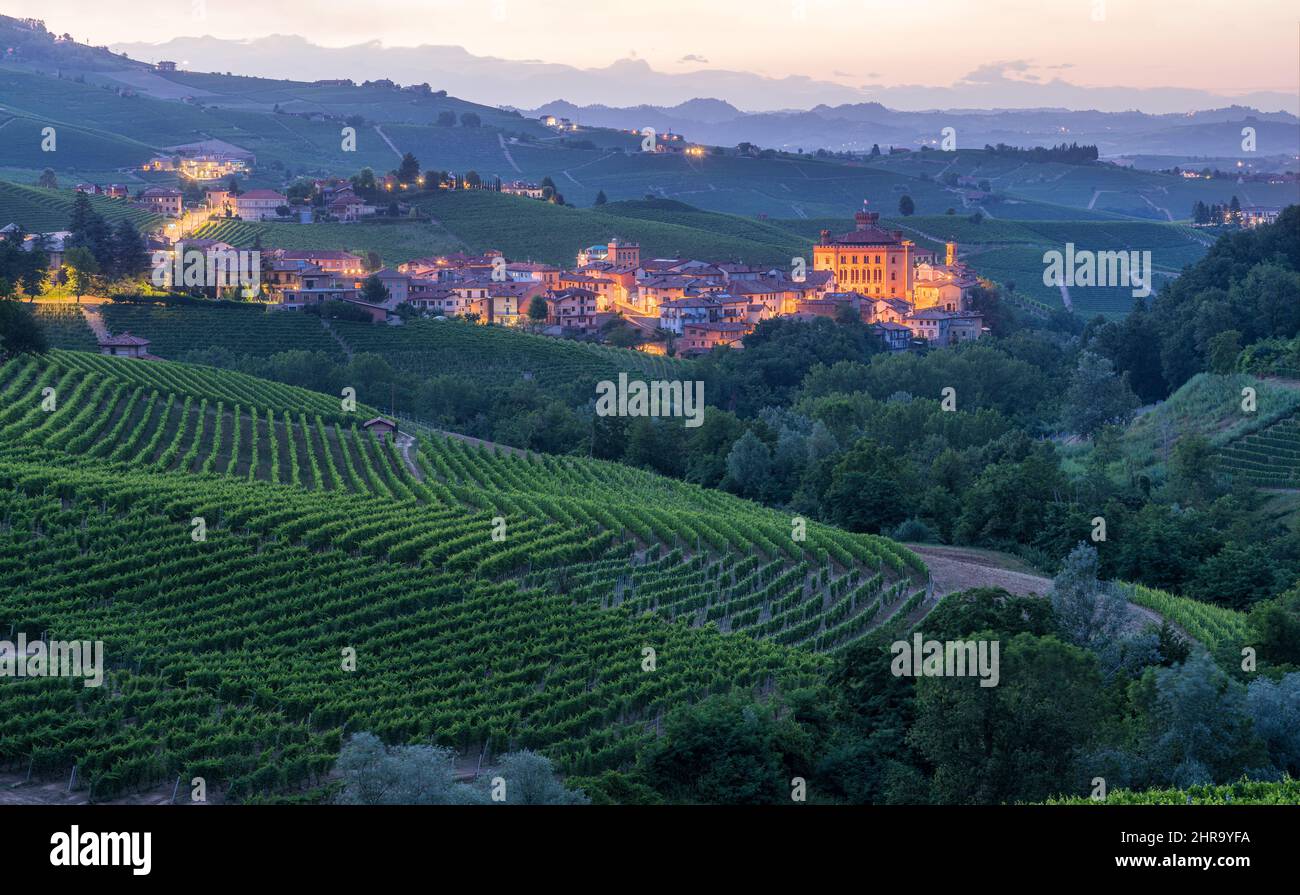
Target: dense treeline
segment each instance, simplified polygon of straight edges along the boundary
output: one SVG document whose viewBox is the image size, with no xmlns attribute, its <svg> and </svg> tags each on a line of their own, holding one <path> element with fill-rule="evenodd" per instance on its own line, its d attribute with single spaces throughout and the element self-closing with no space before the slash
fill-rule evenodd
<svg viewBox="0 0 1300 895">
<path fill-rule="evenodd" d="M 1131 387 L 1144 402 L 1165 397 L 1200 371 L 1227 372 L 1235 369 L 1240 350 L 1263 340 L 1293 338 L 1300 330 L 1300 206 L 1293 205 L 1284 210 L 1275 224 L 1223 235 L 1205 256 L 1160 291 L 1149 305 L 1139 300 L 1131 314 L 1119 321 L 1093 321 L 1084 334 L 1084 342 L 1129 375 Z"/>
<path fill-rule="evenodd" d="M 1094 145 L 1080 145 L 1075 142 L 1068 145 L 1064 143 L 1050 147 L 1039 146 L 1026 148 L 999 143 L 995 146 L 986 144 L 985 150 L 995 155 L 1014 158 L 1033 163 L 1041 163 L 1056 162 L 1068 164 L 1083 164 L 1097 161 L 1099 154 L 1098 147 Z"/>
</svg>

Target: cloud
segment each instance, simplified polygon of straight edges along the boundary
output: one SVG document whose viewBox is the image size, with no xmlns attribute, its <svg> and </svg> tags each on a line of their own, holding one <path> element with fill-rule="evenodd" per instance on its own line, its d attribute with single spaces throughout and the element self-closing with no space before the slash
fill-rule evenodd
<svg viewBox="0 0 1300 895">
<path fill-rule="evenodd" d="M 1030 62 L 1026 60 L 1012 60 L 988 63 L 977 68 L 959 80 L 959 83 L 974 84 L 994 84 L 1018 79 L 1006 77 L 1008 73 L 1025 73 L 1032 67 Z"/>
<path fill-rule="evenodd" d="M 679 64 L 691 63 L 708 64 L 709 60 L 702 56 L 695 54 L 688 54 L 681 57 L 678 61 Z"/>
</svg>

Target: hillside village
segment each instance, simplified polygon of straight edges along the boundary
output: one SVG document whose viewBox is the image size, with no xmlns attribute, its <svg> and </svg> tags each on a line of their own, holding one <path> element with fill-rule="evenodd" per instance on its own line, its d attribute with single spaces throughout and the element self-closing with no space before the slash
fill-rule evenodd
<svg viewBox="0 0 1300 895">
<path fill-rule="evenodd" d="M 661 333 L 683 354 L 702 353 L 720 345 L 734 347 L 763 320 L 781 316 L 808 318 L 850 313 L 868 324 L 889 349 L 905 350 L 915 338 L 940 347 L 980 337 L 982 316 L 970 309 L 970 295 L 978 280 L 956 256 L 956 243 L 950 243 L 942 263 L 897 232 L 879 230 L 874 214 L 859 212 L 855 230 L 834 237 L 827 233 L 814 249 L 813 270 L 799 273 L 744 264 L 684 258 L 641 258 L 641 246 L 616 239 L 580 250 L 572 267 L 507 260 L 499 251 L 473 257 L 462 253 L 418 259 L 375 273 L 388 296 L 377 303 L 365 289 L 364 258 L 343 251 L 270 251 L 268 299 L 276 309 L 301 310 L 336 300 L 365 311 L 376 323 L 391 320 L 403 305 L 432 316 L 470 316 L 481 322 L 511 326 L 532 322 L 557 335 L 597 335 L 618 316 L 641 331 L 652 346 Z M 227 244 L 190 241 L 187 246 L 213 252 L 233 251 Z"/>
<path fill-rule="evenodd" d="M 942 259 L 903 236 L 902 231 L 881 229 L 878 214 L 862 210 L 855 215 L 853 229 L 837 234 L 823 230 L 808 259 L 794 258 L 789 269 L 690 257 L 643 257 L 641 245 L 611 236 L 607 243 L 577 248 L 573 265 L 560 266 L 507 258 L 501 251 L 431 255 L 376 270 L 363 255 L 336 249 L 299 250 L 265 245 L 258 248 L 259 277 L 256 292 L 242 295 L 275 311 L 332 313 L 399 326 L 410 315 L 467 318 L 486 325 L 525 326 L 552 336 L 598 340 L 622 322 L 627 342 L 651 353 L 700 354 L 719 346 L 738 348 L 760 322 L 777 317 L 811 318 L 850 315 L 866 324 L 888 350 L 947 346 L 981 337 L 983 317 L 970 306 L 977 279 L 950 242 Z M 211 220 L 275 221 L 290 216 L 290 196 L 268 188 L 239 191 L 232 177 L 228 183 L 204 190 L 204 202 L 187 208 L 181 189 L 151 186 L 132 199 L 116 185 L 78 184 L 77 194 L 101 195 L 129 202 L 165 220 L 147 240 L 154 264 L 170 271 L 178 258 L 200 253 L 208 267 L 219 269 L 236 257 L 237 247 L 219 240 L 187 236 Z M 311 220 L 312 208 L 324 208 L 332 220 L 351 223 L 377 212 L 374 200 L 346 180 L 332 178 L 311 183 L 313 204 L 299 204 L 303 222 Z M 52 282 L 66 280 L 65 231 L 24 236 L 27 250 L 40 245 L 49 256 Z M 407 186 L 391 175 L 377 179 L 373 189 L 382 195 Z M 518 183 L 501 188 L 525 201 L 533 197 L 534 185 Z M 472 188 L 469 182 L 447 185 L 443 175 L 430 173 L 443 189 Z M 185 158 L 228 158 L 199 145 L 188 150 L 210 154 Z M 180 288 L 168 275 L 167 288 Z M 21 232 L 13 223 L 4 232 Z"/>
</svg>

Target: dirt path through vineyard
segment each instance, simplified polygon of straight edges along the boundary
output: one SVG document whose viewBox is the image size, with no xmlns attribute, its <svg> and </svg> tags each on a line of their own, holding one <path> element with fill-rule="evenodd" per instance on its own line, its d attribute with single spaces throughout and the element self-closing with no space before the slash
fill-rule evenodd
<svg viewBox="0 0 1300 895">
<path fill-rule="evenodd" d="M 1053 584 L 1051 579 L 1028 570 L 1014 558 L 988 551 L 958 547 L 918 544 L 907 544 L 908 548 L 921 555 L 930 570 L 935 586 L 935 595 L 940 596 L 972 588 L 985 587 L 1001 588 L 1015 595 L 1047 597 Z M 1165 619 L 1153 610 L 1130 603 L 1130 610 L 1135 625 L 1144 625 L 1148 622 L 1160 625 Z M 1189 641 L 1196 642 L 1187 631 L 1175 623 L 1170 624 Z"/>
</svg>

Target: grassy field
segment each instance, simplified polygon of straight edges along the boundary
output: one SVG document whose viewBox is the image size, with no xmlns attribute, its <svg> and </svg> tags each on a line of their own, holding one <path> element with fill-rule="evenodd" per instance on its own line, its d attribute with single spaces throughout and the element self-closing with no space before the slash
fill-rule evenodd
<svg viewBox="0 0 1300 895">
<path fill-rule="evenodd" d="M 1141 469 L 1165 463 L 1167 453 L 1178 440 L 1188 435 L 1201 435 L 1220 448 L 1249 434 L 1293 415 L 1300 406 L 1300 389 L 1291 388 L 1244 374 L 1223 375 L 1203 373 L 1194 377 L 1149 412 L 1142 414 L 1129 426 L 1123 437 L 1123 448 L 1127 457 Z M 1253 413 L 1242 409 L 1242 388 L 1255 388 L 1257 408 Z"/>
<path fill-rule="evenodd" d="M 104 640 L 109 681 L 96 691 L 65 679 L 29 678 L 0 690 L 0 711 L 32 720 L 0 741 L 0 763 L 29 765 L 35 778 L 65 777 L 74 762 L 91 800 L 105 800 L 187 775 L 204 775 L 218 800 L 241 801 L 318 787 L 332 764 L 345 731 L 371 730 L 390 742 L 435 741 L 474 756 L 530 747 L 550 754 L 565 773 L 594 773 L 632 761 L 665 710 L 710 693 L 795 685 L 823 674 L 829 653 L 888 625 L 925 590 L 920 559 L 892 542 L 810 524 L 806 542 L 791 541 L 787 517 L 727 495 L 598 460 L 508 455 L 425 434 L 404 453 L 357 430 L 366 407 L 347 415 L 328 397 L 207 368 L 58 351 L 45 359 L 20 357 L 0 367 L 0 569 L 13 586 L 0 595 L 0 616 L 26 635 Z M 357 650 L 357 672 L 339 668 L 344 645 Z M 653 676 L 640 670 L 647 645 L 659 656 Z M 47 386 L 61 396 L 54 413 L 40 407 Z M 196 517 L 205 521 L 203 538 L 192 537 Z"/>
</svg>

